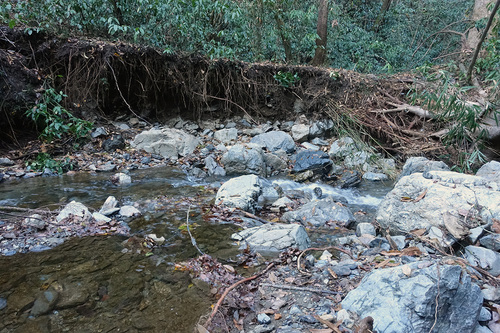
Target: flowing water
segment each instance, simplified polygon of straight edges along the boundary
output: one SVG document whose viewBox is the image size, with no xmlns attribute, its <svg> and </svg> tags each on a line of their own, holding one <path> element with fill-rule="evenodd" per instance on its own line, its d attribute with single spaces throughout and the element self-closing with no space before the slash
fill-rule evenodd
<svg viewBox="0 0 500 333">
<path fill-rule="evenodd" d="M 230 235 L 239 228 L 231 224 L 217 224 L 203 220 L 201 205 L 207 205 L 214 199 L 214 192 L 205 190 L 204 183 L 189 181 L 183 172 L 172 168 L 153 168 L 130 172 L 133 182 L 130 186 L 119 187 L 112 185 L 107 174 L 94 174 L 80 173 L 69 176 L 38 178 L 7 182 L 0 185 L 0 206 L 15 206 L 33 208 L 46 207 L 57 208 L 60 202 L 79 201 L 97 211 L 108 196 L 113 195 L 123 204 L 138 202 L 148 209 L 142 217 L 129 223 L 131 235 L 155 233 L 166 238 L 165 244 L 148 254 L 125 250 L 123 243 L 127 236 L 101 236 L 74 238 L 51 250 L 0 257 L 0 333 L 15 332 L 192 332 L 193 326 L 200 316 L 208 312 L 213 301 L 208 286 L 190 278 L 188 273 L 174 270 L 175 263 L 198 255 L 189 237 L 178 228 L 185 222 L 189 207 L 194 237 L 202 250 L 226 263 L 235 262 L 240 251 L 230 241 Z M 371 214 L 392 184 L 365 182 L 357 190 L 341 190 L 322 184 L 298 184 L 288 180 L 275 179 L 285 192 L 292 190 L 311 192 L 317 187 L 321 187 L 323 196 L 343 196 L 354 211 L 361 209 Z M 323 235 L 312 237 L 314 245 L 322 245 L 332 239 Z M 196 198 L 196 206 L 191 207 L 185 198 Z M 158 197 L 168 204 L 158 206 Z M 216 182 L 220 186 L 221 179 Z"/>
</svg>

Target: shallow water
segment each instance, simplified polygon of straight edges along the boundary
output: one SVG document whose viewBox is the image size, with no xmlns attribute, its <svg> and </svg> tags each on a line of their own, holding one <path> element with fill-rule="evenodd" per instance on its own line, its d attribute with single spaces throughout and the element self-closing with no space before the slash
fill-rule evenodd
<svg viewBox="0 0 500 333">
<path fill-rule="evenodd" d="M 215 224 L 203 220 L 200 205 L 191 207 L 183 201 L 188 197 L 197 197 L 196 202 L 210 203 L 215 194 L 204 190 L 202 184 L 188 180 L 183 172 L 169 167 L 131 171 L 133 183 L 124 187 L 113 186 L 109 180 L 110 173 L 94 174 L 80 173 L 70 176 L 39 178 L 7 182 L 0 185 L 0 205 L 38 208 L 43 206 L 57 208 L 61 202 L 78 201 L 97 210 L 109 195 L 115 196 L 122 204 L 139 202 L 148 208 L 148 200 L 163 196 L 170 203 L 158 211 L 155 205 L 140 218 L 129 223 L 132 234 L 155 233 L 166 238 L 165 244 L 153 251 L 153 255 L 125 250 L 123 242 L 127 237 L 117 236 L 85 237 L 72 239 L 53 249 L 38 253 L 17 254 L 10 257 L 0 257 L 0 333 L 11 332 L 191 332 L 198 318 L 209 311 L 214 300 L 210 297 L 209 287 L 191 279 L 187 273 L 172 270 L 175 263 L 198 255 L 189 237 L 178 228 L 184 223 L 189 208 L 193 234 L 201 250 L 224 261 L 233 262 L 240 251 L 228 240 L 237 227 L 230 224 Z M 372 213 L 392 184 L 364 183 L 358 189 L 341 190 L 322 184 L 300 184 L 281 179 L 273 180 L 286 191 L 292 189 L 312 193 L 315 187 L 321 187 L 323 196 L 343 196 L 354 211 L 361 209 Z M 310 236 L 319 246 L 331 238 L 324 236 Z M 56 298 L 52 305 L 46 298 Z"/>
</svg>

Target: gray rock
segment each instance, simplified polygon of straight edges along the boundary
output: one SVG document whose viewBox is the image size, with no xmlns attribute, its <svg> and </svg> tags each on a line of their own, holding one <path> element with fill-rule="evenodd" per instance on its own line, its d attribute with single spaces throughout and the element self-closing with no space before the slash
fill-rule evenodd
<svg viewBox="0 0 500 333">
<path fill-rule="evenodd" d="M 320 150 L 320 147 L 311 143 L 307 142 L 303 142 L 302 145 L 306 150 L 312 151 L 316 151 Z"/>
<path fill-rule="evenodd" d="M 304 142 L 308 140 L 309 134 L 310 126 L 305 124 L 296 124 L 292 126 L 291 130 L 291 134 L 293 139 L 298 142 Z"/>
<path fill-rule="evenodd" d="M 234 178 L 233 178 L 223 184 L 219 189 L 216 196 L 215 204 L 238 208 L 250 212 L 255 212 L 258 199 L 262 192 L 262 187 L 261 180 L 255 175 L 246 175 Z"/>
<path fill-rule="evenodd" d="M 131 184 L 132 180 L 130 176 L 128 174 L 122 173 L 117 173 L 110 177 L 111 180 L 113 184 L 120 185 L 124 185 Z"/>
<path fill-rule="evenodd" d="M 384 230 L 388 228 L 392 231 L 407 233 L 413 230 L 422 228 L 429 229 L 432 225 L 447 230 L 455 239 L 463 239 L 469 235 L 469 229 L 477 227 L 481 224 L 488 224 L 494 219 L 500 219 L 500 192 L 491 188 L 491 184 L 481 177 L 467 175 L 446 171 L 431 171 L 425 174 L 414 173 L 399 180 L 392 191 L 387 194 L 379 206 L 376 218 Z M 468 218 L 466 224 L 463 217 L 458 212 L 472 217 L 476 216 L 476 219 Z M 481 209 L 477 208 L 476 202 L 481 202 Z M 401 200 L 401 198 L 410 198 L 410 200 Z"/>
<path fill-rule="evenodd" d="M 34 214 L 29 217 L 24 219 L 23 224 L 24 226 L 31 227 L 42 230 L 46 228 L 47 224 L 47 223 L 40 214 Z"/>
<path fill-rule="evenodd" d="M 271 175 L 276 175 L 280 173 L 287 172 L 288 170 L 288 158 L 286 152 L 279 150 L 272 153 L 264 153 L 264 163 L 266 164 L 268 172 L 267 171 L 268 176 Z"/>
<path fill-rule="evenodd" d="M 47 313 L 54 309 L 55 306 L 59 297 L 59 294 L 55 288 L 51 286 L 46 290 L 40 293 L 37 297 L 30 311 L 30 315 L 36 317 Z"/>
<path fill-rule="evenodd" d="M 358 237 L 364 234 L 373 235 L 371 236 L 376 236 L 376 234 L 375 227 L 370 223 L 359 223 L 356 228 L 356 234 Z"/>
<path fill-rule="evenodd" d="M 15 163 L 11 160 L 8 158 L 0 158 L 0 166 L 13 166 Z"/>
<path fill-rule="evenodd" d="M 494 251 L 499 251 L 500 249 L 500 234 L 490 234 L 485 236 L 480 239 L 480 244 L 485 247 Z"/>
<path fill-rule="evenodd" d="M 351 211 L 346 207 L 337 204 L 331 198 L 327 198 L 310 202 L 304 205 L 297 210 L 288 212 L 282 215 L 281 220 L 288 223 L 300 223 L 306 226 L 310 225 L 317 226 L 323 226 L 328 222 L 339 222 L 348 226 L 356 221 Z"/>
<path fill-rule="evenodd" d="M 319 146 L 327 146 L 329 145 L 328 141 L 327 141 L 323 139 L 318 138 L 314 138 L 311 142 L 313 144 Z"/>
<path fill-rule="evenodd" d="M 180 156 L 185 156 L 192 153 L 199 143 L 199 139 L 181 130 L 169 128 L 165 128 L 161 129 L 152 129 L 148 131 L 145 131 L 137 135 L 131 144 L 132 147 L 145 150 L 147 152 L 160 155 L 165 158 L 169 158 L 175 160 Z"/>
<path fill-rule="evenodd" d="M 74 201 L 72 201 L 64 207 L 58 215 L 57 214 L 56 220 L 59 224 L 62 220 L 69 217 L 70 215 L 74 217 L 78 218 L 82 221 L 88 221 L 92 216 L 92 215 L 86 206 L 81 203 Z"/>
<path fill-rule="evenodd" d="M 470 264 L 480 267 L 488 271 L 491 275 L 498 276 L 500 273 L 500 253 L 485 248 L 474 246 L 467 246 L 465 249 L 465 257 Z"/>
<path fill-rule="evenodd" d="M 366 180 L 373 181 L 378 181 L 387 180 L 388 178 L 388 176 L 382 173 L 381 173 L 368 172 L 364 173 L 362 178 Z"/>
<path fill-rule="evenodd" d="M 276 151 L 281 149 L 288 153 L 292 153 L 295 149 L 295 143 L 290 135 L 282 131 L 272 131 L 266 133 L 260 134 L 254 137 L 250 142 L 255 143 L 267 148 L 270 152 Z"/>
<path fill-rule="evenodd" d="M 497 182 L 495 183 L 500 183 L 500 162 L 496 161 L 490 161 L 482 166 L 477 172 L 476 175 L 484 178 L 490 181 Z"/>
<path fill-rule="evenodd" d="M 351 270 L 348 266 L 338 264 L 340 265 L 335 265 L 330 268 L 339 276 L 348 276 L 351 274 Z"/>
<path fill-rule="evenodd" d="M 486 284 L 484 285 L 483 286 L 482 293 L 485 300 L 488 301 L 496 302 L 500 300 L 500 288 L 490 285 Z"/>
<path fill-rule="evenodd" d="M 95 213 L 92 213 L 92 217 L 98 222 L 102 222 L 107 223 L 111 221 L 111 218 L 108 217 L 104 215 L 97 212 L 93 212 Z"/>
<path fill-rule="evenodd" d="M 357 151 L 345 157 L 344 164 L 347 168 L 355 168 L 362 167 L 364 164 L 368 162 L 368 161 L 372 155 L 369 153 L 365 151 Z"/>
<path fill-rule="evenodd" d="M 258 325 L 250 329 L 249 333 L 269 333 L 274 331 L 275 329 L 274 325 Z"/>
<path fill-rule="evenodd" d="M 120 210 L 117 206 L 118 206 L 118 202 L 114 196 L 109 196 L 105 201 L 103 205 L 99 211 L 100 214 L 107 216 L 111 215 L 116 212 Z"/>
<path fill-rule="evenodd" d="M 310 170 L 314 171 L 319 174 L 324 174 L 328 173 L 333 162 L 329 158 L 328 154 L 324 152 L 320 151 L 313 151 L 307 150 L 301 152 L 297 154 L 294 166 L 292 170 L 293 173 L 298 173 Z"/>
<path fill-rule="evenodd" d="M 479 287 L 471 282 L 470 276 L 462 270 L 460 266 L 442 265 L 434 264 L 426 268 L 422 261 L 401 266 L 373 271 L 364 277 L 359 286 L 348 294 L 342 302 L 342 308 L 355 312 L 362 318 L 370 315 L 374 320 L 374 329 L 381 332 L 416 333 L 428 333 L 434 324 L 434 332 L 446 332 L 467 333 L 472 331 L 476 326 L 483 300 Z M 436 300 L 438 294 L 437 320 L 435 323 Z"/>
<path fill-rule="evenodd" d="M 405 248 L 406 246 L 406 237 L 401 235 L 396 235 L 391 237 L 394 242 L 396 243 L 398 250 L 401 250 Z"/>
<path fill-rule="evenodd" d="M 70 308 L 84 304 L 88 300 L 90 296 L 89 292 L 83 283 L 64 282 L 60 291 L 56 306 L 54 307 L 57 309 L 63 309 Z"/>
<path fill-rule="evenodd" d="M 294 202 L 287 197 L 286 196 L 281 198 L 280 198 L 273 203 L 272 204 L 273 207 L 284 208 L 288 206 L 286 205 L 292 205 Z"/>
<path fill-rule="evenodd" d="M 124 217 L 132 217 L 137 215 L 141 215 L 141 213 L 138 209 L 133 206 L 127 205 L 123 206 L 122 206 L 119 211 L 119 214 Z"/>
<path fill-rule="evenodd" d="M 339 184 L 341 188 L 347 188 L 354 187 L 358 186 L 361 182 L 361 175 L 359 171 L 355 170 L 346 170 L 341 175 Z"/>
<path fill-rule="evenodd" d="M 312 124 L 310 129 L 309 132 L 309 136 L 312 138 L 317 138 L 322 137 L 328 134 L 328 132 L 332 129 L 334 125 L 332 120 L 330 119 L 326 119 L 328 120 L 317 121 Z"/>
<path fill-rule="evenodd" d="M 238 132 L 236 128 L 227 128 L 215 132 L 214 134 L 214 138 L 222 143 L 226 144 L 231 142 L 232 141 L 236 141 L 238 138 Z"/>
<path fill-rule="evenodd" d="M 493 333 L 489 328 L 485 326 L 477 325 L 475 329 L 474 329 L 472 333 Z"/>
<path fill-rule="evenodd" d="M 250 173 L 266 177 L 267 170 L 264 159 L 262 148 L 259 144 L 251 144 L 243 145 L 239 144 L 232 147 L 222 156 L 221 162 L 224 166 L 227 175 L 246 174 Z"/>
<path fill-rule="evenodd" d="M 110 152 L 116 151 L 116 150 L 125 148 L 125 141 L 121 135 L 117 134 L 115 134 L 110 138 L 103 141 L 102 146 L 105 151 Z"/>
<path fill-rule="evenodd" d="M 105 128 L 103 127 L 98 127 L 91 133 L 91 137 L 94 138 L 96 138 L 108 135 L 108 134 Z"/>
<path fill-rule="evenodd" d="M 450 171 L 449 167 L 442 161 L 431 161 L 424 157 L 410 157 L 406 162 L 400 175 L 400 178 L 410 175 L 414 173 L 422 173 L 430 171 Z"/>
<path fill-rule="evenodd" d="M 108 172 L 112 171 L 116 169 L 116 165 L 111 161 L 110 161 L 106 163 L 98 166 L 96 169 L 96 171 L 103 172 Z"/>
<path fill-rule="evenodd" d="M 450 237 L 439 228 L 437 227 L 432 226 L 429 230 L 427 234 L 427 237 L 432 240 L 436 240 L 441 247 L 446 249 L 456 243 L 456 240 L 451 237 Z"/>
<path fill-rule="evenodd" d="M 481 226 L 479 227 L 478 227 L 470 229 L 469 234 L 469 239 L 472 244 L 476 243 L 483 234 L 485 231 L 483 227 Z"/>
<path fill-rule="evenodd" d="M 478 320 L 478 321 L 483 322 L 490 321 L 492 317 L 492 315 L 489 309 L 482 307 L 480 313 Z"/>
<path fill-rule="evenodd" d="M 299 315 L 303 314 L 302 310 L 296 305 L 294 305 L 296 304 L 292 305 L 289 311 L 290 315 Z"/>
<path fill-rule="evenodd" d="M 218 164 L 212 155 L 210 155 L 205 158 L 205 164 L 209 176 L 220 176 L 222 177 L 226 175 L 226 173 L 223 167 Z"/>
<path fill-rule="evenodd" d="M 333 142 L 328 153 L 331 158 L 334 159 L 338 159 L 342 160 L 347 156 L 352 154 L 357 151 L 358 151 L 358 149 L 353 139 L 349 137 L 343 137 Z"/>
<path fill-rule="evenodd" d="M 259 315 L 258 313 L 257 319 L 260 324 L 270 324 L 271 322 L 271 318 L 267 315 L 264 313 L 260 313 Z"/>
<path fill-rule="evenodd" d="M 1 298 L 0 296 L 0 311 L 3 310 L 6 306 L 7 308 L 7 300 L 5 298 Z"/>
<path fill-rule="evenodd" d="M 291 247 L 296 247 L 303 250 L 309 247 L 310 241 L 308 236 L 303 226 L 296 224 L 265 224 L 264 225 L 247 229 L 232 235 L 232 239 L 242 242 L 240 247 L 245 248 L 248 246 L 252 249 L 259 252 L 272 253 L 278 252 Z"/>
</svg>

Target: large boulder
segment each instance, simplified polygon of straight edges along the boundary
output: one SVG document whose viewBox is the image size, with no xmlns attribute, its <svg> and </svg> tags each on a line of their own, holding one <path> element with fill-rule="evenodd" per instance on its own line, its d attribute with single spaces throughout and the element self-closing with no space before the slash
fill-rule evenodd
<svg viewBox="0 0 500 333">
<path fill-rule="evenodd" d="M 239 241 L 242 248 L 246 248 L 248 246 L 253 250 L 261 252 L 278 252 L 286 249 L 290 247 L 295 247 L 301 250 L 308 248 L 310 244 L 309 238 L 303 226 L 296 224 L 266 224 L 261 226 L 250 228 L 234 234 L 232 235 L 232 239 Z"/>
<path fill-rule="evenodd" d="M 395 233 L 401 232 L 406 233 L 416 229 L 424 228 L 428 229 L 433 226 L 443 228 L 456 238 L 461 239 L 468 235 L 470 229 L 489 223 L 494 219 L 500 219 L 500 192 L 496 183 L 492 183 L 481 177 L 456 173 L 448 171 L 432 171 L 425 173 L 415 173 L 400 179 L 392 191 L 388 193 L 378 208 L 376 219 L 384 230 L 388 228 Z"/>
<path fill-rule="evenodd" d="M 137 135 L 131 144 L 131 146 L 137 149 L 142 149 L 147 152 L 160 155 L 165 158 L 169 158 L 175 160 L 180 156 L 185 156 L 192 153 L 199 143 L 199 139 L 181 130 L 170 128 L 165 128 L 161 129 L 152 129 L 141 133 Z"/>
<path fill-rule="evenodd" d="M 339 222 L 347 226 L 355 221 L 354 215 L 352 213 L 348 208 L 330 198 L 325 198 L 327 199 L 318 200 L 307 203 L 295 211 L 289 211 L 282 215 L 281 220 L 290 223 L 300 223 L 306 226 L 312 225 L 318 227 L 323 226 L 328 222 Z"/>
<path fill-rule="evenodd" d="M 415 173 L 424 173 L 430 171 L 449 171 L 450 169 L 444 162 L 440 161 L 435 161 L 429 160 L 424 157 L 412 157 L 406 160 L 399 178 Z"/>
<path fill-rule="evenodd" d="M 255 143 L 267 148 L 270 152 L 276 151 L 282 149 L 288 153 L 292 153 L 295 149 L 295 143 L 290 135 L 282 131 L 272 131 L 266 133 L 260 134 L 251 139 L 250 143 Z"/>
<path fill-rule="evenodd" d="M 230 207 L 238 208 L 251 213 L 255 212 L 258 203 L 258 199 L 262 192 L 262 182 L 257 175 L 245 175 L 239 177 L 233 178 L 224 183 L 219 189 L 216 196 L 215 204 Z"/>
<path fill-rule="evenodd" d="M 55 219 L 58 223 L 65 219 L 69 217 L 77 218 L 81 221 L 87 221 L 91 219 L 92 215 L 87 207 L 83 203 L 72 201 L 66 205 L 60 212 Z"/>
<path fill-rule="evenodd" d="M 324 174 L 328 173 L 333 163 L 329 158 L 328 154 L 324 152 L 320 151 L 315 151 L 307 150 L 301 152 L 296 155 L 296 159 L 295 164 L 292 170 L 293 173 L 297 173 L 302 172 L 309 170 L 315 171 L 320 174 Z"/>
<path fill-rule="evenodd" d="M 242 174 L 248 174 L 248 173 L 266 176 L 266 166 L 262 149 L 260 145 L 249 143 L 251 144 L 243 145 L 239 144 L 232 147 L 222 156 L 221 162 L 224 166 L 227 175 Z"/>
<path fill-rule="evenodd" d="M 224 144 L 228 143 L 232 141 L 236 141 L 238 137 L 238 132 L 236 128 L 226 128 L 228 129 L 223 129 L 219 130 L 214 133 L 214 138 Z"/>
<path fill-rule="evenodd" d="M 441 333 L 468 333 L 473 331 L 477 323 L 483 301 L 483 297 L 480 288 L 471 282 L 470 276 L 462 270 L 460 266 L 432 264 L 428 262 L 416 262 L 407 265 L 373 271 L 364 277 L 359 286 L 348 294 L 342 302 L 342 308 L 355 312 L 362 318 L 370 316 L 374 319 L 374 330 L 380 333 L 429 333 L 433 327 L 432 332 Z"/>
</svg>

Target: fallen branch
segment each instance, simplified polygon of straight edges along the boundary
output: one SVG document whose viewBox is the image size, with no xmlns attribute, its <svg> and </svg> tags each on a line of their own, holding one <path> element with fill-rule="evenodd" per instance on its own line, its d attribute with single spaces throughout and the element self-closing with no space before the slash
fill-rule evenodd
<svg viewBox="0 0 500 333">
<path fill-rule="evenodd" d="M 34 209 L 18 207 L 6 206 L 0 206 L 0 211 L 9 211 L 26 212 L 30 213 L 49 214 L 54 214 L 57 213 L 49 210 Z"/>
<path fill-rule="evenodd" d="M 334 324 L 328 321 L 323 319 L 319 316 L 316 314 L 315 314 L 312 316 L 322 324 L 333 330 L 334 332 L 339 333 L 343 333 L 339 330 L 338 325 L 339 324 Z"/>
<path fill-rule="evenodd" d="M 403 111 L 411 113 L 421 117 L 421 118 L 428 119 L 434 119 L 435 117 L 436 116 L 429 111 L 417 106 L 413 106 L 405 103 L 401 104 L 398 104 L 390 102 L 385 102 L 388 104 L 395 107 L 394 109 L 390 109 L 374 110 L 370 111 L 372 113 L 385 113 Z"/>
<path fill-rule="evenodd" d="M 311 292 L 315 293 L 319 293 L 337 295 L 342 293 L 323 289 L 318 289 L 307 287 L 302 287 L 286 285 L 279 285 L 267 283 L 263 283 L 259 285 L 266 287 L 270 287 L 280 289 L 290 290 L 303 291 Z"/>
<path fill-rule="evenodd" d="M 205 324 L 205 328 L 210 326 L 211 322 L 212 321 L 220 306 L 229 292 L 241 284 L 255 279 L 260 276 L 264 274 L 274 266 L 274 263 L 271 263 L 261 272 L 255 275 L 241 280 L 235 283 L 226 289 L 214 307 L 210 316 Z"/>
</svg>

